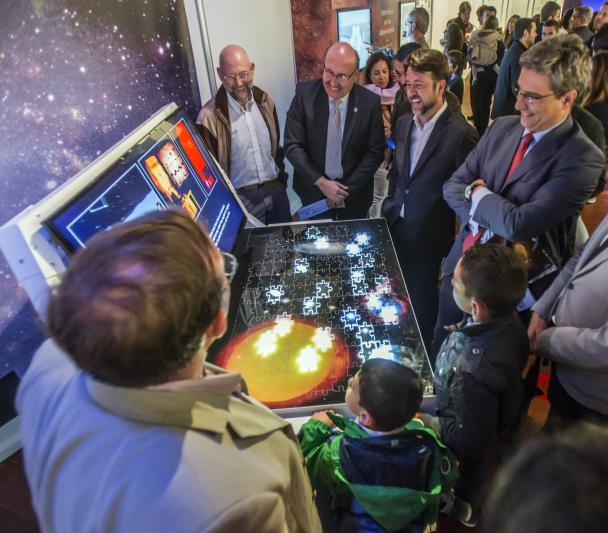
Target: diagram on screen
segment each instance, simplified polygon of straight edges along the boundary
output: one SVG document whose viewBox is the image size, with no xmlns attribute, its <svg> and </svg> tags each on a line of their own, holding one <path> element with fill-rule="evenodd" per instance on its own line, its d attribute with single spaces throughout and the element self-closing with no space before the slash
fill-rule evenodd
<svg viewBox="0 0 608 533">
<path fill-rule="evenodd" d="M 225 368 L 242 373 L 252 396 L 273 408 L 286 408 L 343 403 L 348 380 L 367 359 L 378 357 L 393 359 L 411 367 L 423 377 L 427 394 L 432 391 L 432 375 L 386 225 L 384 219 L 286 226 L 253 230 L 249 236 L 245 253 L 241 257 L 241 267 L 232 287 L 238 306 L 229 328 L 230 341 L 210 359 Z"/>
</svg>

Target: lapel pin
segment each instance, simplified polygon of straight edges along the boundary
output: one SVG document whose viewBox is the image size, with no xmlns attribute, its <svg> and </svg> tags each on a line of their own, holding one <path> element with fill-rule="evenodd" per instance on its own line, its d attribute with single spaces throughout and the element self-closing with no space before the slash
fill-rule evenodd
<svg viewBox="0 0 608 533">
<path fill-rule="evenodd" d="M 357 113 L 358 109 L 357 107 L 354 107 L 353 110 L 354 113 Z"/>
</svg>

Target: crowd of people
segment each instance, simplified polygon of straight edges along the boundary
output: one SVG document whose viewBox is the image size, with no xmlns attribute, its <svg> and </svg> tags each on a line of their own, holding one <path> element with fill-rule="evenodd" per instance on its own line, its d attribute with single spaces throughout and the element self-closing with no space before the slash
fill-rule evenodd
<svg viewBox="0 0 608 533">
<path fill-rule="evenodd" d="M 345 403 L 353 418 L 330 412 L 316 412 L 295 436 L 291 425 L 242 392 L 240 376 L 205 363 L 207 347 L 225 333 L 231 280 L 237 259 L 216 249 L 205 230 L 177 211 L 154 213 L 96 235 L 74 258 L 49 300 L 47 319 L 49 338 L 37 352 L 18 391 L 26 469 L 36 510 L 44 531 L 393 531 L 420 533 L 436 526 L 440 510 L 473 527 L 484 513 L 490 531 L 533 531 L 540 518 L 560 516 L 560 501 L 566 502 L 561 532 L 595 520 L 583 509 L 606 513 L 598 496 L 605 492 L 603 451 L 608 441 L 608 301 L 604 284 L 608 276 L 608 216 L 586 241 L 578 236 L 581 209 L 604 189 L 608 130 L 608 1 L 595 14 L 581 6 L 562 16 L 559 4 L 548 1 L 537 19 L 512 16 L 503 33 L 492 5 L 477 9 L 478 29 L 471 22 L 471 5 L 463 1 L 456 17 L 448 22 L 441 51 L 430 48 L 425 38 L 430 15 L 420 6 L 408 15 L 404 30 L 409 41 L 391 57 L 381 52 L 371 54 L 361 74 L 357 53 L 348 43 L 335 43 L 325 52 L 321 79 L 299 83 L 286 116 L 283 144 L 276 107 L 270 95 L 253 84 L 255 65 L 241 45 L 223 48 L 216 71 L 223 84 L 196 117 L 199 131 L 250 213 L 266 224 L 292 221 L 284 157 L 293 165 L 293 188 L 305 206 L 317 204 L 316 218 L 339 220 L 385 217 L 434 373 L 435 396 L 423 400 L 420 376 L 405 366 L 385 359 L 369 359 L 348 383 Z M 530 383 L 521 376 L 530 360 L 552 362 L 546 440 L 521 453 L 492 485 L 497 449 L 512 447 L 530 400 Z M 473 117 L 461 113 L 467 70 Z M 530 507 L 548 482 L 559 488 L 540 500 L 548 509 Z M 573 503 L 579 489 L 597 506 Z M 568 469 L 571 449 L 578 472 Z M 599 472 L 594 472 L 592 450 L 597 454 Z M 599 426 L 573 427 L 582 420 Z"/>
</svg>

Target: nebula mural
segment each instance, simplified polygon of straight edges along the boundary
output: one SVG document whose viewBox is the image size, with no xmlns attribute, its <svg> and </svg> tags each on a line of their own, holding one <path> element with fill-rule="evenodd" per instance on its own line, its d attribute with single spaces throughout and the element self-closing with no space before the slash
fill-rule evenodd
<svg viewBox="0 0 608 533">
<path fill-rule="evenodd" d="M 163 106 L 173 101 L 183 106 L 193 119 L 201 106 L 183 2 L 175 0 L 13 1 L 4 2 L 0 28 L 0 225 L 29 205 L 35 203 L 83 168 Z M 43 338 L 39 321 L 5 261 L 0 256 L 0 379 L 14 370 L 20 375 Z"/>
</svg>

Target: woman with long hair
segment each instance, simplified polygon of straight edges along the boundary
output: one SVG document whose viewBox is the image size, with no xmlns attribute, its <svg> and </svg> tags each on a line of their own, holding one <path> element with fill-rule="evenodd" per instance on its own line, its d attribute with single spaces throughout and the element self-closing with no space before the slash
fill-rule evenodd
<svg viewBox="0 0 608 533">
<path fill-rule="evenodd" d="M 506 26 L 505 37 L 505 48 L 509 48 L 513 40 L 513 35 L 517 21 L 521 18 L 518 14 L 513 14 L 509 19 Z"/>
</svg>

